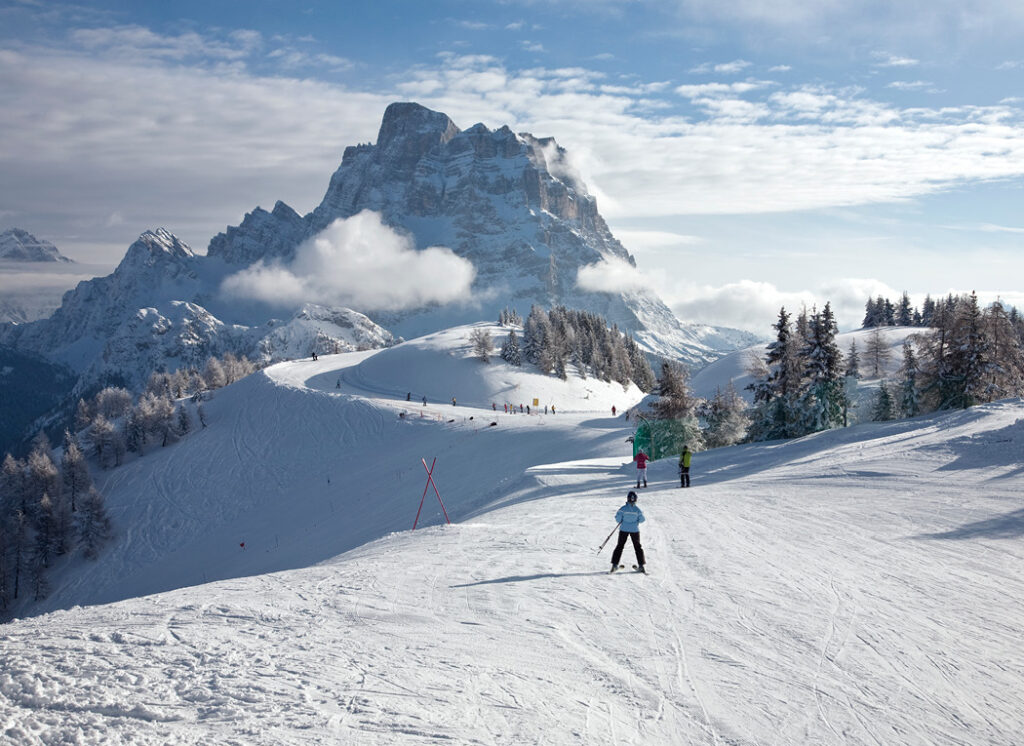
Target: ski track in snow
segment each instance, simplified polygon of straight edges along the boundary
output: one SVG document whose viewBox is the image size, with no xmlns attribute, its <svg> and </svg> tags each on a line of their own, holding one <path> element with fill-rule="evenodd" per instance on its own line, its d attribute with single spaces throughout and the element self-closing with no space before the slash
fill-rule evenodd
<svg viewBox="0 0 1024 746">
<path fill-rule="evenodd" d="M 1018 401 L 908 422 L 857 427 L 789 442 L 739 447 L 695 455 L 692 489 L 680 490 L 671 458 L 653 463 L 639 501 L 648 519 L 641 528 L 650 574 L 607 573 L 611 545 L 596 553 L 632 480 L 623 424 L 586 412 L 556 417 L 505 415 L 471 407 L 411 406 L 401 399 L 363 399 L 349 375 L 344 389 L 334 389 L 339 363 L 326 358 L 278 366 L 238 398 L 226 390 L 208 404 L 211 427 L 179 445 L 108 473 L 105 493 L 142 493 L 118 547 L 86 572 L 68 572 L 54 594 L 85 599 L 90 588 L 115 603 L 58 610 L 5 625 L 0 674 L 0 741 L 15 744 L 722 744 L 1012 744 L 1024 733 L 1024 658 L 1020 644 L 1024 586 L 1020 485 L 1024 405 Z M 455 524 L 445 527 L 432 490 L 425 496 L 423 529 L 408 531 L 427 476 L 417 458 L 436 456 L 436 478 Z M 149 587 L 165 592 L 126 598 L 124 592 Z"/>
</svg>

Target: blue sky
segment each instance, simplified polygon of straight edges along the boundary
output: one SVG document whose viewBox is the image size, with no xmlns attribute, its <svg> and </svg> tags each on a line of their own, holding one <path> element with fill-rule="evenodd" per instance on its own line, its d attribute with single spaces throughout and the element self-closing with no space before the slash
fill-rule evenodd
<svg viewBox="0 0 1024 746">
<path fill-rule="evenodd" d="M 113 266 L 142 230 L 163 226 L 202 252 L 210 238 L 257 205 L 269 208 L 280 198 L 303 214 L 318 203 L 346 145 L 374 141 L 384 107 L 393 100 L 414 100 L 447 113 L 463 129 L 477 122 L 555 137 L 569 152 L 614 232 L 637 258 L 641 281 L 655 288 L 681 317 L 766 332 L 779 307 L 832 301 L 845 328 L 858 324 L 868 294 L 978 292 L 985 299 L 1003 298 L 1024 309 L 1024 214 L 1024 47 L 1024 4 L 1007 0 L 905 0 L 899 3 L 826 0 L 566 0 L 314 2 L 136 2 L 54 3 L 26 0 L 0 4 L 0 228 L 19 226 L 53 242 L 74 259 Z"/>
</svg>

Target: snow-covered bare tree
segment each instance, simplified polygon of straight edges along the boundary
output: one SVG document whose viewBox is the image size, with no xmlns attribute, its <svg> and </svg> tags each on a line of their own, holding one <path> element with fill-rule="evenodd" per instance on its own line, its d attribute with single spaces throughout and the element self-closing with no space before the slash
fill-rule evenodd
<svg viewBox="0 0 1024 746">
<path fill-rule="evenodd" d="M 470 333 L 469 338 L 474 356 L 486 363 L 490 362 L 490 358 L 493 351 L 493 340 L 489 329 L 478 327 L 474 327 Z"/>
<path fill-rule="evenodd" d="M 877 379 L 882 377 L 885 372 L 885 367 L 891 359 L 892 352 L 886 339 L 879 328 L 875 327 L 868 337 L 865 347 L 864 357 L 871 371 L 871 377 Z"/>
</svg>

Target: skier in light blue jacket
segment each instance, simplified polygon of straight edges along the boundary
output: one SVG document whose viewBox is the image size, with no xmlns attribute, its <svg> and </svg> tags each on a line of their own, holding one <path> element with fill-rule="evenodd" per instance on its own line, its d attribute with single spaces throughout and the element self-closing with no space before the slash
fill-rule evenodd
<svg viewBox="0 0 1024 746">
<path fill-rule="evenodd" d="M 636 556 L 638 572 L 645 572 L 645 561 L 643 549 L 640 541 L 639 524 L 645 521 L 645 517 L 637 504 L 637 494 L 631 490 L 627 496 L 627 502 L 617 512 L 615 517 L 620 526 L 619 536 L 612 557 L 611 573 L 618 569 L 621 557 L 627 538 L 631 539 Z"/>
</svg>

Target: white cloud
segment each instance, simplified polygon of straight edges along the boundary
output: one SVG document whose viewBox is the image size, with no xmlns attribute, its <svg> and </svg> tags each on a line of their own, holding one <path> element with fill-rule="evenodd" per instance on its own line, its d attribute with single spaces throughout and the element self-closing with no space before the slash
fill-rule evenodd
<svg viewBox="0 0 1024 746">
<path fill-rule="evenodd" d="M 339 219 L 298 247 L 293 261 L 288 265 L 259 263 L 227 278 L 221 289 L 229 297 L 254 299 L 277 305 L 294 305 L 305 302 L 348 307 L 364 312 L 383 310 L 395 311 L 435 303 L 445 304 L 468 298 L 475 272 L 471 263 L 443 247 L 431 247 L 418 252 L 409 237 L 397 233 L 383 223 L 378 213 L 364 211 L 346 220 Z"/>
<path fill-rule="evenodd" d="M 690 246 L 702 243 L 703 239 L 697 236 L 683 234 L 667 231 L 616 229 L 614 234 L 630 252 L 636 249 L 643 250 L 655 250 L 667 248 L 676 248 L 682 246 Z"/>
<path fill-rule="evenodd" d="M 583 266 L 578 270 L 576 284 L 583 290 L 594 292 L 623 293 L 635 292 L 649 288 L 651 284 L 636 267 L 621 259 L 610 257 L 591 265 Z"/>
<path fill-rule="evenodd" d="M 911 58 L 883 53 L 878 53 L 874 55 L 878 61 L 876 65 L 880 67 L 912 67 L 920 64 L 919 60 Z"/>
<path fill-rule="evenodd" d="M 744 60 L 739 59 L 725 63 L 704 63 L 688 70 L 690 73 L 699 74 L 715 73 L 724 74 L 735 74 L 741 72 L 753 64 Z"/>
<path fill-rule="evenodd" d="M 901 294 L 879 280 L 850 278 L 837 280 L 819 288 L 798 290 L 782 290 L 770 282 L 743 280 L 718 286 L 691 284 L 675 288 L 675 296 L 665 299 L 680 319 L 741 329 L 764 336 L 771 335 L 771 325 L 777 320 L 780 307 L 795 315 L 804 307 L 810 310 L 816 307 L 820 310 L 826 302 L 830 303 L 841 329 L 859 328 L 863 318 L 866 299 L 880 295 L 897 300 Z"/>
</svg>

